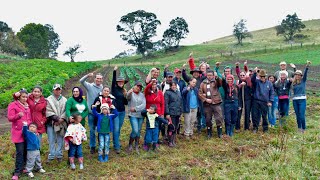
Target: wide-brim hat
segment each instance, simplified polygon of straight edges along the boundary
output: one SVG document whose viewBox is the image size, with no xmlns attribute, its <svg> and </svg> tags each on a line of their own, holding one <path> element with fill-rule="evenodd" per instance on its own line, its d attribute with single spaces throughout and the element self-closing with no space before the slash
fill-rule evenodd
<svg viewBox="0 0 320 180">
<path fill-rule="evenodd" d="M 201 73 L 202 71 L 197 67 L 190 71 L 190 74 L 194 74 L 192 73 L 197 72 Z"/>
<path fill-rule="evenodd" d="M 123 76 L 119 76 L 116 80 L 116 82 L 119 82 L 124 81 L 124 84 L 128 83 L 128 79 L 127 81 Z"/>
<path fill-rule="evenodd" d="M 260 77 L 263 76 L 265 77 L 267 75 L 265 70 L 264 69 L 260 69 L 259 74 Z"/>
<path fill-rule="evenodd" d="M 297 75 L 301 75 L 302 76 L 303 75 L 301 70 L 296 70 L 294 74 Z"/>
</svg>

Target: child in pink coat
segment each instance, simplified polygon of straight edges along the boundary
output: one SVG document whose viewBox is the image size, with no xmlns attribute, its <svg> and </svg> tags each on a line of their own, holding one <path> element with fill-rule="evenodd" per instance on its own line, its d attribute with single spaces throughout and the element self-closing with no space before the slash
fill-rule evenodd
<svg viewBox="0 0 320 180">
<path fill-rule="evenodd" d="M 28 94 L 26 90 L 23 89 L 19 91 L 20 95 L 15 101 L 9 104 L 8 109 L 8 119 L 11 123 L 12 121 L 11 133 L 11 137 L 12 141 L 15 145 L 16 149 L 16 157 L 15 168 L 14 173 L 12 179 L 18 179 L 20 174 L 22 173 L 24 166 L 25 162 L 24 164 L 26 154 L 25 153 L 25 149 L 26 149 L 22 132 L 23 124 L 24 120 L 28 124 L 32 123 L 31 122 L 31 115 L 29 107 L 27 102 Z"/>
</svg>

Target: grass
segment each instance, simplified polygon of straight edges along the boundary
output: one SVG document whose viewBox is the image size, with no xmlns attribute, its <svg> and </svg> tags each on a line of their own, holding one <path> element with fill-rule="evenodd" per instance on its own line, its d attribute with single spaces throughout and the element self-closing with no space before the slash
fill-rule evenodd
<svg viewBox="0 0 320 180">
<path fill-rule="evenodd" d="M 154 179 L 158 178 L 171 179 L 202 179 L 206 178 L 219 179 L 317 179 L 320 175 L 320 164 L 319 157 L 320 153 L 319 138 L 319 122 L 320 98 L 309 98 L 308 102 L 307 119 L 307 125 L 308 129 L 304 135 L 297 132 L 294 114 L 289 117 L 287 128 L 282 130 L 278 127 L 270 130 L 268 134 L 245 132 L 238 133 L 231 139 L 227 138 L 219 139 L 216 136 L 208 141 L 205 137 L 205 132 L 197 136 L 197 141 L 185 140 L 179 135 L 178 148 L 170 148 L 166 146 L 160 146 L 160 152 L 157 153 L 141 151 L 139 156 L 136 153 L 128 154 L 122 151 L 120 155 L 116 155 L 111 149 L 110 160 L 108 163 L 99 163 L 96 155 L 89 154 L 88 141 L 83 144 L 85 164 L 85 171 L 78 170 L 74 171 L 70 170 L 65 161 L 60 164 L 53 162 L 50 165 L 44 164 L 47 173 L 43 175 L 36 173 L 36 178 L 41 179 L 61 179 L 62 176 L 66 179 L 128 179 Z M 1 171 L 0 176 L 1 180 L 10 178 L 10 173 L 14 166 L 14 145 L 10 142 L 9 132 L 5 135 L 0 137 L 0 142 L 2 146 L 0 149 L 0 160 L 5 163 L 0 164 Z M 126 148 L 129 135 L 131 129 L 128 120 L 126 118 L 121 135 L 122 143 L 122 149 Z M 47 158 L 48 146 L 45 135 L 43 149 L 42 158 L 43 162 Z M 67 160 L 67 155 L 64 151 L 64 159 Z M 25 176 L 21 179 L 28 179 Z"/>
</svg>

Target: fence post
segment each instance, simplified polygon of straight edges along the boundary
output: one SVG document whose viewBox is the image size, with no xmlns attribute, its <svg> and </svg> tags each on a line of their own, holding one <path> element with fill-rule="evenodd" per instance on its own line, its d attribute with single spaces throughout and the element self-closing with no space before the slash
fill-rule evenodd
<svg viewBox="0 0 320 180">
<path fill-rule="evenodd" d="M 230 52 L 230 56 L 233 56 L 233 51 L 231 50 Z"/>
<path fill-rule="evenodd" d="M 108 63 L 108 64 L 110 68 L 110 60 Z"/>
<path fill-rule="evenodd" d="M 266 47 L 267 47 L 265 44 L 265 54 L 267 51 Z"/>
<path fill-rule="evenodd" d="M 220 52 L 221 54 L 221 58 L 222 56 L 222 52 Z"/>
<path fill-rule="evenodd" d="M 123 62 L 124 64 L 125 67 L 125 61 Z"/>
<path fill-rule="evenodd" d="M 141 66 L 142 64 L 142 59 L 141 61 Z"/>
<path fill-rule="evenodd" d="M 301 49 L 303 45 L 303 44 L 301 41 Z"/>
<path fill-rule="evenodd" d="M 282 48 L 281 43 L 280 45 L 280 51 Z"/>
<path fill-rule="evenodd" d="M 291 50 L 292 48 L 292 42 L 291 44 Z"/>
</svg>

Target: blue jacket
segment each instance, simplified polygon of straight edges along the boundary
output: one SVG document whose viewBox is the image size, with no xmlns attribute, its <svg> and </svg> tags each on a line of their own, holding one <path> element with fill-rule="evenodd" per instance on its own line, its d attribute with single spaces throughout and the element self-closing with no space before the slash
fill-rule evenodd
<svg viewBox="0 0 320 180">
<path fill-rule="evenodd" d="M 23 132 L 24 138 L 27 144 L 27 150 L 30 151 L 36 150 L 40 150 L 40 142 L 37 134 L 32 132 L 28 130 L 28 126 L 26 125 L 24 125 L 23 128 Z"/>
<path fill-rule="evenodd" d="M 180 91 L 182 96 L 182 92 L 185 87 L 186 87 L 186 82 L 181 78 L 179 81 L 175 76 L 173 79 L 174 83 L 175 82 L 179 85 Z"/>
<path fill-rule="evenodd" d="M 168 124 L 168 121 L 167 120 L 163 118 L 158 116 L 155 120 L 155 128 L 158 128 L 160 123 L 159 122 L 166 124 Z M 146 117 L 146 127 L 147 129 L 150 128 L 150 122 L 147 114 L 147 110 L 143 110 L 141 113 L 142 116 L 145 117 Z"/>
<path fill-rule="evenodd" d="M 304 96 L 307 94 L 305 93 L 306 87 L 306 82 L 307 78 L 308 68 L 306 67 L 304 71 L 304 73 L 303 77 L 301 81 L 301 83 L 297 84 L 293 84 L 293 98 L 295 97 Z"/>
<path fill-rule="evenodd" d="M 102 114 L 97 113 L 97 110 L 95 106 L 92 110 L 93 115 L 98 119 L 97 124 L 97 131 L 99 134 L 101 126 L 101 122 L 103 118 L 105 115 L 101 113 Z M 108 116 L 110 121 L 109 123 L 111 124 L 109 124 L 110 128 L 110 132 L 113 132 L 113 119 L 115 119 L 118 115 L 118 111 L 115 109 L 113 109 L 113 114 L 109 114 L 105 116 Z"/>
<path fill-rule="evenodd" d="M 254 100 L 256 100 L 268 103 L 269 102 L 273 102 L 274 100 L 274 91 L 273 84 L 269 81 L 267 80 L 263 83 L 260 79 L 256 79 L 256 73 L 254 73 L 251 79 L 253 88 L 253 96 Z"/>
<path fill-rule="evenodd" d="M 182 107 L 183 113 L 190 113 L 190 105 L 191 91 L 188 91 L 186 86 L 182 91 L 182 98 L 183 102 Z M 195 94 L 197 97 L 198 102 L 198 106 L 200 106 L 201 102 L 202 103 L 198 97 L 198 93 L 199 91 L 197 87 L 194 87 L 193 89 Z"/>
</svg>

